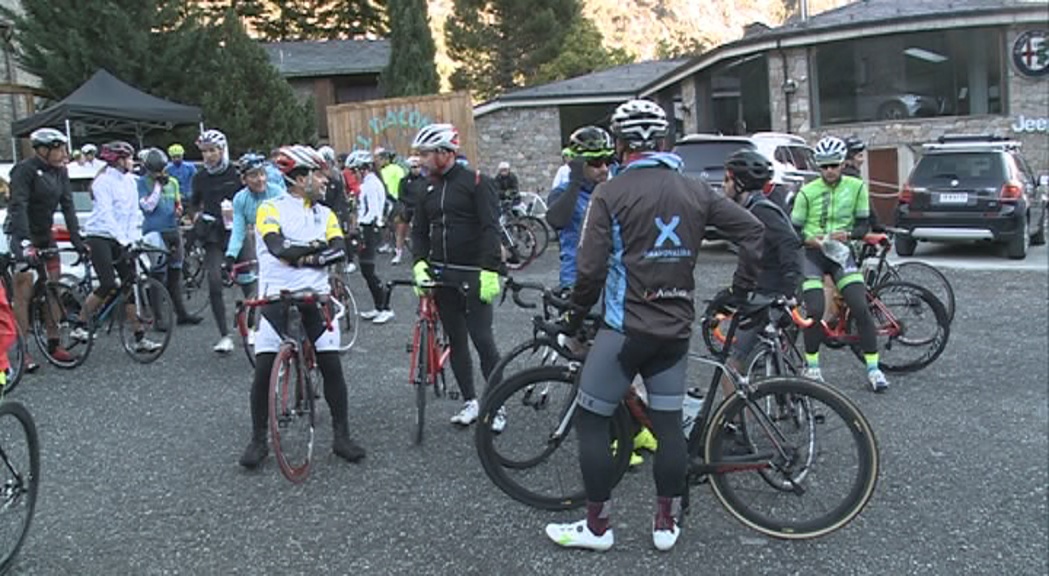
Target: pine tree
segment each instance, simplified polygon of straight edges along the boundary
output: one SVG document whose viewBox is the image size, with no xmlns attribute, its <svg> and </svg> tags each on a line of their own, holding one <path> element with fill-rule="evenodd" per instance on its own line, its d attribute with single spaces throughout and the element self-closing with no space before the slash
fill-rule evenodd
<svg viewBox="0 0 1049 576">
<path fill-rule="evenodd" d="M 202 104 L 208 124 L 225 132 L 230 141 L 232 152 L 239 153 L 248 149 L 267 150 L 281 144 L 310 142 L 315 139 L 315 116 L 312 102 L 300 103 L 290 86 L 271 64 L 264 50 L 248 36 L 238 16 L 230 9 L 219 28 L 213 31 L 215 42 L 220 48 L 214 57 L 213 70 L 199 72 L 222 80 L 213 83 L 204 95 Z"/>
<path fill-rule="evenodd" d="M 585 17 L 581 17 L 574 28 L 567 36 L 561 52 L 557 58 L 540 66 L 536 76 L 532 79 L 533 83 L 545 83 L 579 76 L 615 66 L 634 62 L 633 56 L 622 49 L 608 49 L 604 47 L 602 34 L 591 20 Z"/>
<path fill-rule="evenodd" d="M 266 41 L 288 41 L 354 38 L 366 35 L 384 35 L 387 31 L 385 17 L 384 0 L 192 0 L 194 4 L 213 20 L 222 21 L 227 9 L 233 9 L 254 36 Z"/>
<path fill-rule="evenodd" d="M 388 0 L 390 27 L 391 59 L 381 78 L 385 95 L 391 97 L 435 94 L 439 89 L 439 80 L 436 69 L 435 60 L 436 47 L 428 24 L 428 12 L 426 0 Z"/>
<path fill-rule="evenodd" d="M 543 65 L 556 59 L 561 52 L 569 33 L 581 16 L 580 0 L 455 0 L 455 11 L 446 24 L 445 34 L 450 54 L 459 66 L 451 78 L 453 88 L 468 88 L 481 98 L 491 97 L 503 91 L 531 83 Z"/>
</svg>

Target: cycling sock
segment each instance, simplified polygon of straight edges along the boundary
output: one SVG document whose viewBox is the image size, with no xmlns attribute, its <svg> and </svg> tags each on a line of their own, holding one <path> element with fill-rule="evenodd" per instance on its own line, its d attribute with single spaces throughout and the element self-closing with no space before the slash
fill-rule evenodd
<svg viewBox="0 0 1049 576">
<path fill-rule="evenodd" d="M 587 527 L 595 536 L 601 536 L 610 528 L 610 501 L 606 501 L 600 502 L 595 502 L 587 501 Z"/>
<path fill-rule="evenodd" d="M 871 371 L 879 369 L 879 353 L 865 353 L 864 356 L 868 371 Z"/>
<path fill-rule="evenodd" d="M 657 496 L 656 527 L 673 527 L 681 508 L 681 497 L 673 497 Z"/>
<path fill-rule="evenodd" d="M 813 354 L 807 353 L 805 355 L 806 363 L 808 367 L 817 368 L 819 367 L 819 356 L 818 352 Z"/>
</svg>

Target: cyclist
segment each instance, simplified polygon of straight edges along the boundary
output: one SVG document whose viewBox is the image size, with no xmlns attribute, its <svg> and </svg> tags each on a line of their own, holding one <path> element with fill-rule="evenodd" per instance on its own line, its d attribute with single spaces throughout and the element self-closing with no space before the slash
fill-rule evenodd
<svg viewBox="0 0 1049 576">
<path fill-rule="evenodd" d="M 417 202 L 424 196 L 429 185 L 428 179 L 422 174 L 421 163 L 418 156 L 410 156 L 407 161 L 409 168 L 409 172 L 402 180 L 400 190 L 400 202 L 401 210 L 400 215 L 407 226 L 410 225 L 412 220 Z"/>
<path fill-rule="evenodd" d="M 398 164 L 394 162 L 395 153 L 380 147 L 374 150 L 375 166 L 385 187 L 386 193 L 392 204 L 392 218 L 394 222 L 394 234 L 395 254 L 390 263 L 399 264 L 402 259 L 404 241 L 408 231 L 408 224 L 398 217 L 399 212 L 400 190 L 401 182 L 406 174 L 405 170 Z M 380 252 L 388 252 L 380 248 Z"/>
<path fill-rule="evenodd" d="M 842 174 L 844 175 L 862 179 L 862 167 L 865 162 L 866 156 L 866 144 L 861 140 L 855 137 L 850 137 L 845 139 L 847 151 L 845 163 L 842 168 Z M 884 227 L 880 223 L 877 218 L 877 214 L 874 208 L 873 198 L 870 198 L 869 223 L 871 231 L 878 232 L 884 231 Z"/>
<path fill-rule="evenodd" d="M 435 277 L 445 281 L 468 284 L 466 296 L 451 288 L 434 289 L 434 298 L 451 347 L 451 366 L 465 402 L 462 410 L 451 418 L 452 423 L 467 426 L 477 420 L 479 410 L 468 338 L 479 354 L 483 377 L 487 380 L 499 357 L 492 330 L 493 316 L 492 302 L 500 290 L 498 271 L 501 267 L 500 244 L 497 233 L 497 212 L 496 197 L 491 180 L 459 164 L 455 156 L 460 146 L 458 132 L 451 124 L 432 124 L 421 128 L 411 145 L 417 152 L 430 180 L 427 190 L 417 201 L 412 227 L 413 272 L 416 283 L 424 283 Z M 505 415 L 501 414 L 492 421 L 493 430 L 501 431 L 505 425 Z"/>
<path fill-rule="evenodd" d="M 497 191 L 501 202 L 509 203 L 511 206 L 516 204 L 520 201 L 519 188 L 519 184 L 517 176 L 511 171 L 509 162 L 503 161 L 497 165 L 497 173 L 494 179 Z"/>
<path fill-rule="evenodd" d="M 127 286 L 134 281 L 134 261 L 130 258 L 129 251 L 132 245 L 141 238 L 142 231 L 139 227 L 139 195 L 135 178 L 131 173 L 134 155 L 134 148 L 125 141 L 113 141 L 102 145 L 98 158 L 107 165 L 91 183 L 92 209 L 84 224 L 84 231 L 98 285 L 86 299 L 81 309 L 78 324 L 71 333 L 72 338 L 83 341 L 91 337 L 86 325 L 108 296 L 117 290 L 117 275 L 123 285 Z M 151 352 L 161 348 L 160 344 L 146 338 L 138 319 L 134 300 L 129 297 L 125 303 L 126 317 L 131 319 L 137 352 Z"/>
<path fill-rule="evenodd" d="M 36 250 L 56 247 L 56 243 L 52 235 L 53 215 L 57 207 L 61 208 L 71 241 L 84 258 L 86 247 L 81 236 L 66 165 L 68 156 L 66 135 L 59 131 L 47 127 L 32 132 L 30 139 L 35 154 L 16 164 L 10 175 L 10 197 L 5 231 L 10 235 L 9 247 L 18 263 L 14 270 L 14 309 L 22 334 L 29 334 L 28 311 L 34 280 L 32 266 L 36 259 Z M 70 362 L 75 358 L 59 344 L 58 331 L 49 318 L 47 329 L 49 350 L 52 357 L 60 362 Z M 49 280 L 58 280 L 60 273 L 60 261 L 56 254 L 44 263 Z M 26 352 L 25 367 L 27 372 L 35 371 L 38 366 Z"/>
<path fill-rule="evenodd" d="M 707 222 L 714 224 L 740 245 L 739 263 L 732 283 L 740 295 L 754 288 L 764 228 L 752 215 L 702 182 L 680 174 L 683 162 L 678 156 L 660 151 L 669 126 L 663 109 L 649 100 L 630 100 L 614 109 L 610 126 L 623 167 L 613 179 L 596 187 L 587 210 L 577 254 L 577 276 L 571 300 L 576 307 L 568 316 L 566 331 L 577 331 L 590 307 L 604 294 L 604 324 L 593 341 L 581 371 L 574 424 L 579 437 L 580 462 L 587 501 L 587 517 L 579 522 L 547 525 L 546 535 L 561 546 L 605 550 L 615 543 L 609 518 L 613 461 L 608 433 L 610 417 L 639 373 L 647 390 L 650 420 L 658 442 L 654 467 L 657 501 L 652 537 L 657 550 L 670 550 L 680 534 L 680 499 L 685 489 L 687 458 L 682 422 L 687 356 L 694 315 L 694 269 Z"/>
<path fill-rule="evenodd" d="M 325 160 L 328 172 L 328 186 L 324 198 L 321 203 L 328 207 L 335 213 L 344 232 L 348 230 L 349 218 L 349 207 L 344 180 L 341 174 L 335 150 L 329 146 L 322 146 L 317 151 Z"/>
<path fill-rule="evenodd" d="M 748 210 L 765 226 L 761 266 L 757 280 L 756 293 L 769 297 L 793 297 L 801 281 L 801 242 L 792 225 L 790 218 L 780 206 L 767 198 L 764 192 L 768 187 L 773 175 L 773 166 L 764 155 L 753 150 L 742 149 L 729 156 L 726 162 L 723 189 L 726 196 Z M 739 329 L 736 341 L 731 348 L 730 364 L 739 371 L 756 342 L 758 328 L 750 329 Z M 715 297 L 715 302 L 729 302 L 733 296 L 727 290 Z M 730 382 L 726 376 L 721 383 L 726 396 L 733 391 Z"/>
<path fill-rule="evenodd" d="M 279 197 L 286 192 L 267 180 L 266 169 L 267 159 L 259 154 L 247 153 L 237 161 L 237 169 L 245 186 L 233 198 L 233 223 L 225 252 L 224 271 L 227 275 L 234 269 L 234 265 L 256 259 L 255 224 L 259 207 L 264 201 Z M 249 297 L 257 292 L 257 275 L 251 270 L 241 270 L 234 280 L 239 285 L 244 296 Z M 249 344 L 253 342 L 254 331 L 248 333 Z"/>
<path fill-rule="evenodd" d="M 569 146 L 562 149 L 561 155 L 562 157 L 562 164 L 556 172 L 550 189 L 556 189 L 569 181 L 571 172 L 571 168 L 570 164 L 574 156 L 573 148 Z"/>
<path fill-rule="evenodd" d="M 106 165 L 105 162 L 97 158 L 98 148 L 93 144 L 89 143 L 81 146 L 81 152 L 84 156 L 85 164 L 89 170 L 100 171 L 104 169 Z"/>
<path fill-rule="evenodd" d="M 226 233 L 222 211 L 222 201 L 231 201 L 242 186 L 241 178 L 236 169 L 230 162 L 227 139 L 222 132 L 213 129 L 204 131 L 198 138 L 197 145 L 203 154 L 204 168 L 195 174 L 192 185 L 194 193 L 190 205 L 194 218 L 194 236 L 197 241 L 203 243 L 205 250 L 204 266 L 207 274 L 210 305 L 221 337 L 212 349 L 217 353 L 226 354 L 235 348 L 229 331 L 223 297 L 223 283 L 222 268 L 226 246 Z"/>
<path fill-rule="evenodd" d="M 802 187 L 795 199 L 791 218 L 805 245 L 803 264 L 804 280 L 802 285 L 803 299 L 809 316 L 818 320 L 823 316 L 825 300 L 823 278 L 825 274 L 830 275 L 845 300 L 856 323 L 860 336 L 860 345 L 866 364 L 869 383 L 876 393 L 888 389 L 888 382 L 878 365 L 879 360 L 875 326 L 866 304 L 866 290 L 862 275 L 852 254 L 848 254 L 843 264 L 830 259 L 824 252 L 824 241 L 831 240 L 843 243 L 853 239 L 862 238 L 869 230 L 870 205 L 867 189 L 862 179 L 842 175 L 842 167 L 847 155 L 847 146 L 840 138 L 826 137 L 818 142 L 814 150 L 816 162 L 820 170 L 820 177 Z M 818 355 L 823 333 L 821 323 L 817 322 L 803 331 L 807 366 L 804 373 L 806 377 L 822 380 Z"/>
<path fill-rule="evenodd" d="M 182 213 L 182 204 L 179 181 L 164 172 L 169 160 L 161 149 L 147 149 L 143 163 L 145 175 L 138 180 L 139 205 L 144 215 L 142 234 L 146 236 L 153 234 L 159 235 L 162 245 L 167 249 L 169 254 L 165 259 L 161 280 L 165 284 L 172 299 L 179 325 L 198 325 L 202 320 L 201 316 L 190 315 L 185 309 L 182 294 L 181 286 L 184 251 L 179 225 L 179 219 Z"/>
<path fill-rule="evenodd" d="M 180 196 L 188 202 L 192 200 L 193 194 L 192 184 L 193 178 L 197 171 L 195 165 L 191 162 L 184 161 L 184 147 L 178 143 L 173 143 L 168 147 L 167 151 L 170 161 L 166 167 L 165 171 L 169 176 L 173 177 L 178 181 Z"/>
<path fill-rule="evenodd" d="M 328 170 L 322 157 L 310 147 L 297 145 L 281 148 L 274 161 L 286 180 L 288 193 L 265 201 L 258 210 L 255 232 L 258 247 L 259 283 L 263 297 L 278 295 L 283 290 L 294 291 L 308 288 L 319 294 L 329 294 L 327 265 L 346 256 L 344 237 L 337 218 L 331 210 L 318 202 L 326 192 Z M 339 352 L 339 333 L 336 328 L 326 329 L 322 304 L 298 307 L 306 334 L 315 342 L 316 360 L 323 379 L 324 395 L 331 412 L 333 431 L 333 453 L 347 461 L 356 462 L 365 457 L 365 451 L 350 438 L 348 427 L 348 407 L 347 392 Z M 252 438 L 239 461 L 245 468 L 256 468 L 268 454 L 267 425 L 270 379 L 274 361 L 286 328 L 287 317 L 279 303 L 262 308 L 255 341 L 256 365 L 251 396 Z"/>
<path fill-rule="evenodd" d="M 384 300 L 382 284 L 375 271 L 376 252 L 381 234 L 379 226 L 385 201 L 383 184 L 373 170 L 373 156 L 365 150 L 355 150 L 346 160 L 347 167 L 353 169 L 361 183 L 361 192 L 358 204 L 357 226 L 361 232 L 361 243 L 359 259 L 361 273 L 365 280 L 372 297 L 374 309 L 359 313 L 362 318 L 371 320 L 375 324 L 384 324 L 394 318 L 394 312 L 390 310 Z"/>
<path fill-rule="evenodd" d="M 609 166 L 615 163 L 615 146 L 611 136 L 603 129 L 596 126 L 585 126 L 574 131 L 570 137 L 570 147 L 574 157 L 580 159 L 581 165 L 575 177 L 553 190 L 548 197 L 547 221 L 559 232 L 560 258 L 559 281 L 562 290 L 568 290 L 574 285 L 576 276 L 576 250 L 584 216 L 594 188 L 609 178 Z"/>
</svg>

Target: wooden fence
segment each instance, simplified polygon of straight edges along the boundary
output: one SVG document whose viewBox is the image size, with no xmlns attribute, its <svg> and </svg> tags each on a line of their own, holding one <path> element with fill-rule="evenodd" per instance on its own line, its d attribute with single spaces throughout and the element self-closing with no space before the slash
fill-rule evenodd
<svg viewBox="0 0 1049 576">
<path fill-rule="evenodd" d="M 459 130 L 461 151 L 473 165 L 478 161 L 475 127 L 473 120 L 473 106 L 468 92 L 456 92 L 442 95 L 396 98 L 327 106 L 329 137 L 332 147 L 341 154 L 356 149 L 372 150 L 378 146 L 395 150 L 400 156 L 409 156 L 411 143 L 420 128 L 430 123 L 451 123 Z"/>
</svg>

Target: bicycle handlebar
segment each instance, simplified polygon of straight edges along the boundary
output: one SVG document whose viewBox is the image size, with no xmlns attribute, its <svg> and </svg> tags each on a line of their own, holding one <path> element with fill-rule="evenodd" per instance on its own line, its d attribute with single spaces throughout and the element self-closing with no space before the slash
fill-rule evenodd
<svg viewBox="0 0 1049 576">
<path fill-rule="evenodd" d="M 425 289 L 440 288 L 450 288 L 458 290 L 460 293 L 465 295 L 470 288 L 466 282 L 458 283 L 438 280 L 434 280 L 424 283 L 417 283 L 413 280 L 391 280 L 386 282 L 386 290 L 392 292 L 393 286 L 408 286 Z"/>
<path fill-rule="evenodd" d="M 324 301 L 330 299 L 330 295 L 317 293 L 316 291 L 309 289 L 304 289 L 295 291 L 283 290 L 277 294 L 262 298 L 243 300 L 237 303 L 246 307 L 259 307 L 275 303 L 294 303 L 311 304 Z"/>
<path fill-rule="evenodd" d="M 535 309 L 538 305 L 533 302 L 527 302 L 521 298 L 520 293 L 525 290 L 532 290 L 541 292 L 544 306 L 551 307 L 561 311 L 565 311 L 574 308 L 574 305 L 567 299 L 561 297 L 545 286 L 539 283 L 515 281 L 512 277 L 508 277 L 506 281 L 504 294 L 501 302 L 505 300 L 508 293 L 515 304 L 524 309 Z"/>
</svg>

